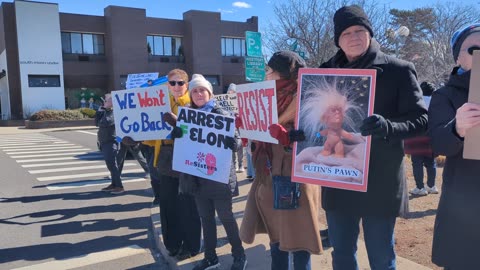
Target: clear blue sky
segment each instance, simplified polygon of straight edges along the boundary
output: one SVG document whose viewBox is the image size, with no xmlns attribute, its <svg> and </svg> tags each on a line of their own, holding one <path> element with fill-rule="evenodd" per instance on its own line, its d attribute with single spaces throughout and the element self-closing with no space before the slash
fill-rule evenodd
<svg viewBox="0 0 480 270">
<path fill-rule="evenodd" d="M 133 7 L 146 9 L 147 16 L 151 17 L 177 19 L 182 19 L 182 14 L 191 9 L 220 12 L 222 20 L 235 21 L 244 21 L 252 16 L 259 16 L 260 30 L 270 21 L 276 19 L 273 13 L 273 4 L 279 0 L 245 0 L 241 1 L 227 0 L 171 0 L 167 1 L 163 0 L 41 0 L 44 2 L 58 3 L 61 12 L 103 16 L 103 9 L 109 5 Z M 438 0 L 377 0 L 380 2 L 388 5 L 392 8 L 403 9 L 413 9 L 419 7 L 423 7 L 437 3 Z M 480 0 L 459 0 L 465 4 L 472 4 L 480 9 Z M 5 0 L 2 2 L 13 2 L 13 0 Z M 452 1 L 440 0 L 439 2 L 450 2 Z"/>
</svg>

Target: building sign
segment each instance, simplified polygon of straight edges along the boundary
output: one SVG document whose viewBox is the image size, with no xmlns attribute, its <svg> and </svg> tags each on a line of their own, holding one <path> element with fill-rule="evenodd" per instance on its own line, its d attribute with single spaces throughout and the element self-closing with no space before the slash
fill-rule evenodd
<svg viewBox="0 0 480 270">
<path fill-rule="evenodd" d="M 259 82 L 264 80 L 265 76 L 265 63 L 262 57 L 256 57 L 246 56 L 245 59 L 245 72 L 246 80 L 248 81 L 255 82 Z"/>
<path fill-rule="evenodd" d="M 262 57 L 262 52 L 261 33 L 257 32 L 246 31 L 245 35 L 246 37 L 246 43 L 247 55 L 249 56 L 258 57 Z"/>
</svg>

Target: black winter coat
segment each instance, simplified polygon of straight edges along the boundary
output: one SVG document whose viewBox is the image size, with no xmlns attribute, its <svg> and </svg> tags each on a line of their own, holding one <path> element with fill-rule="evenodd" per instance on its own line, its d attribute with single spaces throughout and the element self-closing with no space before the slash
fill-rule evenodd
<svg viewBox="0 0 480 270">
<path fill-rule="evenodd" d="M 370 155 L 368 183 L 367 192 L 360 192 L 322 187 L 322 205 L 325 210 L 337 210 L 345 213 L 363 216 L 367 215 L 384 216 L 398 216 L 402 203 L 408 203 L 408 196 L 406 196 L 406 180 L 404 165 L 403 139 L 425 133 L 427 126 L 427 111 L 417 79 L 416 71 L 413 64 L 385 54 L 380 51 L 378 43 L 373 39 L 367 53 L 359 59 L 350 63 L 347 62 L 345 55 L 341 50 L 331 59 L 320 67 L 325 68 L 340 68 L 377 69 L 374 109 L 374 113 L 383 116 L 388 122 L 388 134 L 386 138 L 380 138 L 372 137 Z"/>
<path fill-rule="evenodd" d="M 432 145 L 434 153 L 447 156 L 443 174 L 443 185 L 435 223 L 432 256 L 432 261 L 439 266 L 455 269 L 479 269 L 478 255 L 480 250 L 480 216 L 480 160 L 463 159 L 463 139 L 458 136 L 455 130 L 455 120 L 456 110 L 467 102 L 469 88 L 470 72 L 457 76 L 455 68 L 447 84 L 433 93 L 429 110 L 429 134 L 432 140 Z"/>
<path fill-rule="evenodd" d="M 96 126 L 98 127 L 97 138 L 98 142 L 101 144 L 115 142 L 115 125 L 113 111 L 112 109 L 104 109 L 96 112 L 95 119 Z"/>
</svg>

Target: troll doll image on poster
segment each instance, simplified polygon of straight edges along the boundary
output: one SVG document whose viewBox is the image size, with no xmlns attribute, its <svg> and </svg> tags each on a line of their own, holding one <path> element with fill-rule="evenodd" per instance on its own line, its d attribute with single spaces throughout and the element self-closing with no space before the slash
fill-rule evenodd
<svg viewBox="0 0 480 270">
<path fill-rule="evenodd" d="M 296 121 L 296 127 L 305 133 L 305 141 L 294 144 L 294 156 L 292 170 L 292 177 L 293 181 L 317 184 L 323 186 L 366 192 L 367 187 L 368 169 L 370 146 L 370 137 L 365 137 L 361 135 L 359 130 L 362 120 L 373 113 L 373 107 L 376 70 L 348 69 L 299 69 L 299 88 Z"/>
</svg>

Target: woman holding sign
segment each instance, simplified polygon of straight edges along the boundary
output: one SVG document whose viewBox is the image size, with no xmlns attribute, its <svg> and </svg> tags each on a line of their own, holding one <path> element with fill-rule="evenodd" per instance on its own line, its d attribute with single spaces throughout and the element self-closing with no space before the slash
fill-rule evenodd
<svg viewBox="0 0 480 270">
<path fill-rule="evenodd" d="M 197 270 L 211 269 L 218 267 L 219 263 L 216 251 L 217 239 L 215 215 L 215 210 L 224 227 L 229 241 L 232 247 L 232 253 L 234 260 L 231 270 L 244 270 L 246 266 L 247 262 L 242 243 L 239 237 L 239 233 L 238 226 L 232 211 L 232 198 L 236 193 L 238 196 L 238 187 L 235 169 L 232 163 L 228 164 L 222 163 L 230 168 L 230 174 L 228 184 L 218 182 L 198 177 L 188 176 L 190 181 L 195 186 L 188 189 L 194 194 L 197 206 L 202 222 L 205 252 L 204 259 L 192 269 Z M 210 82 L 201 75 L 195 73 L 189 83 L 190 94 L 192 102 L 191 108 L 207 112 L 225 115 L 229 116 L 229 114 L 216 104 L 213 93 L 213 88 Z M 239 143 L 238 136 L 234 135 L 237 138 L 225 137 L 225 145 L 233 151 L 237 150 Z M 178 137 L 183 136 L 183 131 L 177 126 L 171 136 Z M 181 178 L 183 182 L 183 174 Z"/>
<path fill-rule="evenodd" d="M 155 141 L 146 141 L 143 143 L 154 147 L 154 156 L 153 163 L 155 170 L 151 170 L 151 176 L 152 186 L 155 192 L 159 197 L 160 215 L 163 239 L 170 256 L 177 256 L 177 259 L 182 260 L 196 255 L 200 251 L 201 237 L 201 223 L 193 196 L 183 193 L 179 194 L 179 174 L 172 170 L 171 160 L 173 159 L 173 140 L 157 140 Z M 179 106 L 189 106 L 191 101 L 188 89 L 188 76 L 186 72 L 180 69 L 173 69 L 168 74 L 168 87 L 170 95 L 170 105 L 173 113 L 177 115 Z"/>
<path fill-rule="evenodd" d="M 468 102 L 469 95 L 478 95 L 479 88 L 470 87 L 471 77 L 475 80 L 472 70 L 473 60 L 473 51 L 480 50 L 480 23 L 475 23 L 462 28 L 455 32 L 451 40 L 451 45 L 453 52 L 453 58 L 458 66 L 454 68 L 446 85 L 433 93 L 429 109 L 429 134 L 431 138 L 433 151 L 438 154 L 447 156 L 443 174 L 443 186 L 434 228 L 432 259 L 434 263 L 446 269 L 478 269 L 478 246 L 480 242 L 480 219 L 478 215 L 480 211 L 480 161 L 463 157 L 464 151 L 467 147 L 468 141 L 464 144 L 465 135 L 473 129 L 478 129 L 480 122 L 480 104 Z"/>
<path fill-rule="evenodd" d="M 275 53 L 268 62 L 266 80 L 276 80 L 278 123 L 269 127 L 270 134 L 279 140 L 279 144 L 274 144 L 259 142 L 254 142 L 255 146 L 252 151 L 256 177 L 249 192 L 244 216 L 241 228 L 241 239 L 247 243 L 253 243 L 256 233 L 269 233 L 272 261 L 271 270 L 287 270 L 289 266 L 289 252 L 293 253 L 294 270 L 306 270 L 311 268 L 310 254 L 320 254 L 322 249 L 319 231 L 318 217 L 319 203 L 319 186 L 307 184 L 298 184 L 299 191 L 298 203 L 289 209 L 274 209 L 274 191 L 273 178 L 283 177 L 288 179 L 291 174 L 292 154 L 290 143 L 301 138 L 303 134 L 294 129 L 294 120 L 296 108 L 297 80 L 298 69 L 306 66 L 305 61 L 296 53 L 289 51 L 281 51 Z M 287 129 L 291 131 L 289 137 Z"/>
</svg>

